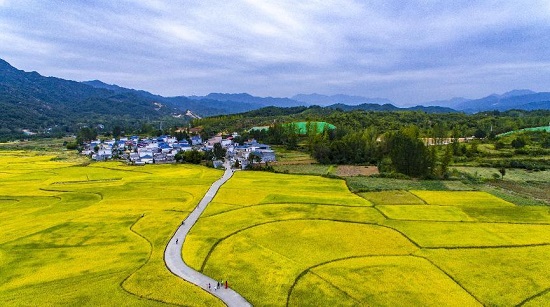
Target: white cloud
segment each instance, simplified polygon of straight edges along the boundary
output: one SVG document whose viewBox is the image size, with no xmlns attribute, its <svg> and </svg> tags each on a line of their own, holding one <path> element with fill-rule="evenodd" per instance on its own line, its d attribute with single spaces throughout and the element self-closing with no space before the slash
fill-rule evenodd
<svg viewBox="0 0 550 307">
<path fill-rule="evenodd" d="M 321 1 L 259 1 L 247 0 L 221 2 L 195 1 L 176 3 L 158 0 L 144 1 L 132 0 L 87 2 L 83 1 L 56 2 L 0 0 L 0 6 L 7 8 L 0 11 L 0 56 L 26 67 L 40 63 L 32 70 L 46 69 L 45 74 L 61 73 L 60 77 L 74 78 L 80 80 L 106 77 L 108 82 L 128 85 L 135 81 L 135 89 L 146 85 L 152 92 L 178 94 L 226 90 L 255 92 L 275 96 L 288 95 L 307 90 L 331 94 L 327 90 L 356 94 L 367 93 L 377 88 L 379 96 L 395 96 L 398 88 L 408 88 L 410 97 L 415 84 L 425 87 L 425 82 L 441 83 L 438 93 L 461 78 L 478 82 L 483 74 L 487 84 L 496 84 L 490 80 L 503 81 L 503 75 L 516 79 L 513 69 L 521 71 L 535 85 L 546 84 L 550 77 L 546 68 L 534 73 L 520 65 L 532 65 L 532 71 L 550 61 L 550 56 L 545 52 L 550 46 L 550 6 L 548 1 L 519 2 L 469 1 L 436 2 L 432 1 Z M 423 88 L 416 100 L 429 96 Z M 519 63 L 519 67 L 505 69 L 509 63 Z"/>
</svg>

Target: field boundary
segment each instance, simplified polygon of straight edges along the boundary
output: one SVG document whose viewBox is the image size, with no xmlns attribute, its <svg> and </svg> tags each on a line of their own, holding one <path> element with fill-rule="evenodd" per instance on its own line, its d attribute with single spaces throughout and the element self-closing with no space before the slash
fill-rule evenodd
<svg viewBox="0 0 550 307">
<path fill-rule="evenodd" d="M 550 288 L 548 288 L 544 290 L 530 297 L 529 297 L 522 301 L 517 305 L 515 306 L 522 306 L 532 300 L 540 296 L 545 295 L 545 294 L 550 292 Z"/>
<path fill-rule="evenodd" d="M 153 249 L 153 245 L 151 241 L 141 234 L 132 228 L 145 216 L 143 215 L 137 219 L 129 228 L 131 232 L 143 239 L 149 244 L 149 251 L 148 256 L 145 262 L 141 265 L 125 278 L 121 281 L 119 285 L 123 290 L 129 294 L 137 297 L 140 299 L 155 301 L 161 303 L 174 305 L 179 306 L 185 306 L 178 304 L 170 303 L 160 300 L 153 298 L 146 297 L 136 293 L 134 293 L 124 287 L 124 283 L 132 276 L 144 267 L 150 260 L 152 255 Z"/>
<path fill-rule="evenodd" d="M 200 270 L 200 273 L 204 271 L 205 266 L 214 250 L 221 242 L 243 231 L 249 230 L 249 229 L 269 224 L 291 221 L 321 221 L 336 222 L 354 224 L 366 225 L 377 226 L 389 229 L 395 231 L 400 234 L 412 244 L 419 249 L 423 248 L 400 231 L 388 226 L 379 224 L 375 222 L 365 222 L 351 221 L 331 219 L 321 218 L 294 218 L 292 219 L 286 219 L 269 221 L 252 225 L 238 230 L 223 237 L 218 240 L 213 244 L 202 263 Z"/>
<path fill-rule="evenodd" d="M 336 207 L 359 208 L 373 208 L 373 206 L 355 206 L 336 204 L 332 204 L 312 203 L 290 202 L 279 202 L 275 203 L 266 203 L 256 204 L 248 206 L 242 206 L 238 208 L 225 210 L 225 211 L 218 212 L 210 215 L 206 215 L 202 216 L 205 218 L 208 217 L 212 217 L 231 212 L 244 209 L 262 206 L 273 205 L 296 205 L 300 206 L 304 205 L 327 206 Z"/>
</svg>

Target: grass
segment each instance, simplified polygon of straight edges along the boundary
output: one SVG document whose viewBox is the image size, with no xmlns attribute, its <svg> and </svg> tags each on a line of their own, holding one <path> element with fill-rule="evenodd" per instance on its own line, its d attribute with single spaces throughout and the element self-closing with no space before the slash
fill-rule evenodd
<svg viewBox="0 0 550 307">
<path fill-rule="evenodd" d="M 438 191 L 455 190 L 471 190 L 471 187 L 459 181 L 424 180 L 397 179 L 391 178 L 365 177 L 363 176 L 358 176 L 354 177 L 347 177 L 346 181 L 351 191 L 356 192 L 382 191 L 391 190 L 434 190 Z"/>
<path fill-rule="evenodd" d="M 276 153 L 277 162 L 279 165 L 286 164 L 294 165 L 295 164 L 311 164 L 317 162 L 307 153 L 302 151 L 294 150 L 290 150 L 283 146 L 279 145 L 275 145 L 271 147 Z"/>
<path fill-rule="evenodd" d="M 317 164 L 277 164 L 273 166 L 275 171 L 282 173 L 296 174 L 317 175 L 325 175 L 330 173 L 331 166 L 327 165 Z"/>
<path fill-rule="evenodd" d="M 177 165 L 148 166 L 139 168 L 125 166 L 114 162 L 91 164 L 87 166 L 80 166 L 72 160 L 57 160 L 50 154 L 19 151 L 0 151 L 0 219 L 3 223 L 0 232 L 0 304 L 4 306 L 35 305 L 164 305 L 169 304 L 207 306 L 223 305 L 207 293 L 173 275 L 166 269 L 163 259 L 164 248 L 173 231 L 206 191 L 210 183 L 219 177 L 221 172 L 197 166 Z"/>
<path fill-rule="evenodd" d="M 222 188 L 192 230 L 183 247 L 185 261 L 195 268 L 217 279 L 227 279 L 232 287 L 243 295 L 254 305 L 284 306 L 430 305 L 501 305 L 524 301 L 531 303 L 546 297 L 547 277 L 539 278 L 528 288 L 502 299 L 499 288 L 512 292 L 516 289 L 508 285 L 505 272 L 513 271 L 516 276 L 537 274 L 550 265 L 550 261 L 536 253 L 536 261 L 522 261 L 524 248 L 546 250 L 550 244 L 550 213 L 547 208 L 539 206 L 517 206 L 485 192 L 467 190 L 468 186 L 461 183 L 405 181 L 412 186 L 424 188 L 410 191 L 388 190 L 364 192 L 356 196 L 347 189 L 343 180 L 319 177 L 253 172 L 238 172 Z M 495 263 L 506 264 L 502 269 L 496 264 L 484 269 L 483 283 L 475 282 L 477 269 L 485 261 L 476 258 L 485 256 Z M 465 252 L 462 266 L 456 268 L 442 256 L 447 252 Z M 394 182 L 378 178 L 358 179 L 365 184 Z M 489 282 L 493 277 L 500 285 L 493 287 Z M 439 191 L 425 190 L 435 186 L 441 187 Z M 532 299 L 533 293 L 542 293 Z M 517 250 L 522 256 L 515 256 Z"/>
<path fill-rule="evenodd" d="M 539 182 L 550 182 L 550 171 L 530 171 L 522 169 L 506 169 L 506 173 L 504 177 L 507 181 L 522 182 L 530 182 L 534 181 Z M 481 167 L 452 167 L 459 172 L 477 176 L 487 180 L 493 179 L 493 174 L 499 174 L 500 177 L 499 169 L 495 168 Z"/>
</svg>

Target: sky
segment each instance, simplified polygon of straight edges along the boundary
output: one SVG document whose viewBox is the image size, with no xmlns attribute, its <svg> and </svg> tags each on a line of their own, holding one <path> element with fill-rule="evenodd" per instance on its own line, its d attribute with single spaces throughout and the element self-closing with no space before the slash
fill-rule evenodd
<svg viewBox="0 0 550 307">
<path fill-rule="evenodd" d="M 0 0 L 0 57 L 19 69 L 77 81 L 98 79 L 107 83 L 148 91 L 166 96 L 187 95 L 205 95 L 211 92 L 234 93 L 246 92 L 258 96 L 289 97 L 299 93 L 342 94 L 387 98 L 399 105 L 408 105 L 455 97 L 478 98 L 515 89 L 530 89 L 536 91 L 550 91 L 550 0 L 468 1 L 416 1 L 290 0 L 264 1 L 242 0 L 223 1 L 95 0 Z"/>
</svg>

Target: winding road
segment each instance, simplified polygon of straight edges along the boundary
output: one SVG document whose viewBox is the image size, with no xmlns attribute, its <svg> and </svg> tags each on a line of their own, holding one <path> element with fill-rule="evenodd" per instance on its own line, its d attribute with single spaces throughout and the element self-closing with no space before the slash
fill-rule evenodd
<svg viewBox="0 0 550 307">
<path fill-rule="evenodd" d="M 230 288 L 226 289 L 223 287 L 217 290 L 214 290 L 217 281 L 191 268 L 183 261 L 182 252 L 182 246 L 188 233 L 207 206 L 212 200 L 219 189 L 226 181 L 230 179 L 233 173 L 229 164 L 226 162 L 224 165 L 226 169 L 222 177 L 212 184 L 204 197 L 179 227 L 169 242 L 165 250 L 164 258 L 166 265 L 171 272 L 185 280 L 198 286 L 207 291 L 211 294 L 221 299 L 229 307 L 251 306 L 251 304 L 239 294 Z M 212 288 L 208 289 L 209 283 Z"/>
</svg>

